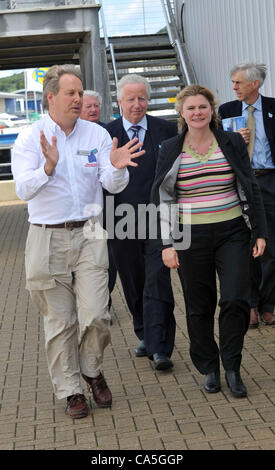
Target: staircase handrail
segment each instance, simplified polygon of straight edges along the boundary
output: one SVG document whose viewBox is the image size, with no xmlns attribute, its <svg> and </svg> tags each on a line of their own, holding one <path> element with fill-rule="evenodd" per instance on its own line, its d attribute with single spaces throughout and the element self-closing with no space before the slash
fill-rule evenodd
<svg viewBox="0 0 275 470">
<path fill-rule="evenodd" d="M 102 25 L 104 37 L 105 47 L 106 52 L 109 50 L 111 57 L 112 66 L 114 75 L 114 79 L 116 88 L 117 88 L 118 78 L 116 63 L 114 49 L 114 45 L 109 40 L 106 24 L 104 12 L 102 2 L 102 0 L 98 0 L 98 1 L 100 5 L 100 12 Z M 120 106 L 119 107 L 119 111 L 121 115 L 121 113 Z"/>
<path fill-rule="evenodd" d="M 182 45 L 176 24 L 170 0 L 160 0 L 162 7 L 167 29 L 167 32 L 169 37 L 170 43 L 176 50 L 180 63 L 180 65 L 185 77 L 187 85 L 194 83 L 194 79 L 190 76 L 187 66 L 183 51 Z M 193 77 L 195 77 L 195 73 L 192 67 Z M 185 50 L 186 54 L 188 52 Z M 173 27 L 172 29 L 171 24 Z M 191 65 L 191 60 L 190 63 Z"/>
</svg>

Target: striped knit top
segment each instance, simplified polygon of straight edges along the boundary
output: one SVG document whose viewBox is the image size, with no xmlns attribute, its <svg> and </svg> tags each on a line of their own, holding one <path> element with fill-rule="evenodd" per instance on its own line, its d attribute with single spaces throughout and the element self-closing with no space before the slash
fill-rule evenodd
<svg viewBox="0 0 275 470">
<path fill-rule="evenodd" d="M 242 214 L 238 195 L 236 190 L 235 181 L 235 175 L 232 168 L 219 147 L 215 138 L 214 141 L 207 154 L 202 156 L 198 154 L 185 144 L 183 146 L 180 165 L 176 185 L 177 202 L 179 203 L 179 213 L 180 223 L 202 224 L 220 222 L 232 219 L 238 217 Z"/>
</svg>

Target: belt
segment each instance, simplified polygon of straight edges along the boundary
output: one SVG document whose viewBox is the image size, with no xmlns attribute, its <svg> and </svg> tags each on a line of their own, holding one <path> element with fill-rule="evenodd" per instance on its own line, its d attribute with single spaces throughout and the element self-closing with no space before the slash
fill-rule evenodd
<svg viewBox="0 0 275 470">
<path fill-rule="evenodd" d="M 255 176 L 260 176 L 275 172 L 275 169 L 254 169 L 253 171 Z"/>
<path fill-rule="evenodd" d="M 48 224 L 43 224 L 33 223 L 33 225 L 41 227 L 44 226 L 47 228 L 53 228 L 51 229 L 58 228 L 65 228 L 71 230 L 75 228 L 78 228 L 83 227 L 87 220 L 82 220 L 84 221 L 76 221 L 66 222 L 58 224 L 52 224 L 54 225 Z"/>
</svg>

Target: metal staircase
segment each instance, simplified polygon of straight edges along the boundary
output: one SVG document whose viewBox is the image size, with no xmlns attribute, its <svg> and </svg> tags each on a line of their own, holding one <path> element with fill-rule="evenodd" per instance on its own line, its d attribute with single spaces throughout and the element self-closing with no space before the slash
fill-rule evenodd
<svg viewBox="0 0 275 470">
<path fill-rule="evenodd" d="M 185 84 L 175 50 L 171 45 L 167 34 L 157 34 L 153 35 L 133 36 L 109 38 L 114 47 L 116 66 L 116 77 L 113 69 L 111 52 L 107 50 L 107 60 L 110 86 L 114 116 L 119 115 L 119 109 L 116 100 L 116 79 L 120 79 L 124 75 L 130 73 L 136 73 L 146 77 L 149 81 L 152 88 L 151 99 L 148 108 L 148 112 L 172 120 L 177 118 L 174 108 L 174 104 L 175 96 Z"/>
<path fill-rule="evenodd" d="M 163 32 L 155 34 L 134 36 L 108 37 L 103 10 L 101 10 L 104 37 L 101 41 L 103 63 L 105 67 L 104 79 L 106 94 L 105 99 L 110 103 L 108 112 L 111 119 L 120 115 L 120 111 L 116 96 L 116 86 L 119 79 L 124 75 L 130 73 L 136 73 L 144 76 L 149 80 L 152 90 L 151 97 L 148 108 L 149 113 L 170 120 L 176 120 L 178 116 L 174 108 L 175 98 L 180 89 L 189 84 L 198 82 L 183 39 L 183 32 L 177 27 L 172 0 L 160 0 L 165 19 L 166 25 Z"/>
</svg>

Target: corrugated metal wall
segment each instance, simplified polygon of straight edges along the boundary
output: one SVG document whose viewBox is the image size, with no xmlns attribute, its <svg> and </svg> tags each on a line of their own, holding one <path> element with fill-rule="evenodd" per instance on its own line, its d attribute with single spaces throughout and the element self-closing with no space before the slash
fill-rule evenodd
<svg viewBox="0 0 275 470">
<path fill-rule="evenodd" d="M 199 82 L 212 90 L 221 102 L 235 99 L 235 94 L 232 90 L 232 86 L 229 72 L 234 64 L 248 60 L 264 62 L 268 68 L 268 73 L 264 85 L 261 89 L 261 93 L 267 96 L 275 96 L 275 0 L 185 0 L 183 19 L 185 39 L 190 57 L 193 63 Z"/>
</svg>

